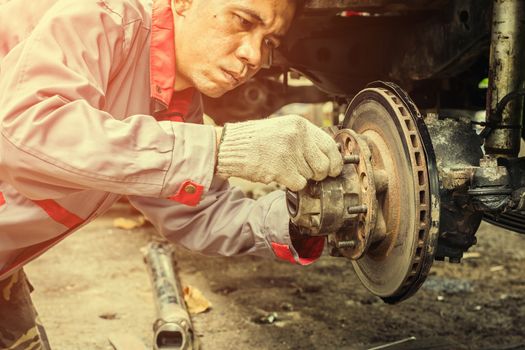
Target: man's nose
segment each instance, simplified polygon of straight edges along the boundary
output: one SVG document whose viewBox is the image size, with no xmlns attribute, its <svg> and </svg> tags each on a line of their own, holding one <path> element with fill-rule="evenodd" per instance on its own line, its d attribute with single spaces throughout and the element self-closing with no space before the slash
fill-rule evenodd
<svg viewBox="0 0 525 350">
<path fill-rule="evenodd" d="M 247 65 L 251 69 L 257 69 L 261 67 L 262 59 L 262 41 L 254 38 L 247 38 L 242 41 L 236 52 L 237 58 Z"/>
</svg>

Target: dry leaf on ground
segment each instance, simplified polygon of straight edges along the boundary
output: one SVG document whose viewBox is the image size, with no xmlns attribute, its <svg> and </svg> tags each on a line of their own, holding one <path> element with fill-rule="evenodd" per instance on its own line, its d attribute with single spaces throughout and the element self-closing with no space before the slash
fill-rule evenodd
<svg viewBox="0 0 525 350">
<path fill-rule="evenodd" d="M 143 216 L 139 216 L 139 217 L 133 219 L 121 217 L 114 219 L 113 224 L 114 227 L 123 229 L 128 230 L 129 230 L 143 226 L 145 222 L 145 218 Z"/>
<path fill-rule="evenodd" d="M 196 288 L 190 286 L 186 286 L 183 291 L 184 293 L 184 299 L 188 308 L 189 314 L 197 314 L 202 313 L 206 311 L 211 308 L 212 304 L 204 296 L 201 291 Z"/>
<path fill-rule="evenodd" d="M 481 254 L 478 252 L 467 252 L 463 254 L 463 259 L 476 259 L 481 257 Z"/>
<path fill-rule="evenodd" d="M 498 266 L 493 266 L 488 270 L 491 272 L 498 272 L 504 270 L 505 267 L 502 265 L 496 265 Z"/>
</svg>

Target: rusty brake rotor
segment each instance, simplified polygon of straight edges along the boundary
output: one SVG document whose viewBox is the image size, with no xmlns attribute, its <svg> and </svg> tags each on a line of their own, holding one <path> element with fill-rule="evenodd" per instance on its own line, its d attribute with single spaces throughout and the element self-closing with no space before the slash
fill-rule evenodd
<svg viewBox="0 0 525 350">
<path fill-rule="evenodd" d="M 303 234 L 314 235 L 326 235 L 333 255 L 351 259 L 355 271 L 366 288 L 389 303 L 394 303 L 405 299 L 414 293 L 424 281 L 432 264 L 437 241 L 439 217 L 439 191 L 435 169 L 435 159 L 426 128 L 415 106 L 404 92 L 393 84 L 378 83 L 357 94 L 350 103 L 342 127 L 332 135 L 339 144 L 345 163 L 342 174 L 338 177 L 310 183 L 305 190 L 295 194 L 289 193 L 289 210 L 292 222 L 298 226 Z"/>
<path fill-rule="evenodd" d="M 429 171 L 428 156 L 424 146 L 423 137 L 418 127 L 416 118 L 421 118 L 408 108 L 410 103 L 387 87 L 365 89 L 352 100 L 342 127 L 351 129 L 366 140 L 372 154 L 373 172 L 387 174 L 387 183 L 376 197 L 378 202 L 378 218 L 374 241 L 363 258 L 352 262 L 355 270 L 362 283 L 373 293 L 383 298 L 388 302 L 396 302 L 406 298 L 414 293 L 425 279 L 432 263 L 438 232 L 437 226 L 439 211 L 432 208 L 439 208 L 438 193 L 432 193 L 431 180 Z"/>
</svg>

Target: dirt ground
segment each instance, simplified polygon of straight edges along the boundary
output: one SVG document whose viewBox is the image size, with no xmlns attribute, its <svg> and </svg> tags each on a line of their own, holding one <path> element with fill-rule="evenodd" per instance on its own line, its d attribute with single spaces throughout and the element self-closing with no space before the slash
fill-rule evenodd
<svg viewBox="0 0 525 350">
<path fill-rule="evenodd" d="M 416 295 L 399 305 L 388 305 L 367 292 L 357 279 L 349 262 L 327 256 L 307 268 L 251 257 L 227 258 L 210 258 L 190 253 L 181 249 L 177 250 L 178 270 L 183 283 L 200 289 L 214 306 L 207 312 L 193 316 L 194 327 L 203 350 L 241 349 L 364 349 L 413 336 L 419 339 L 435 339 L 440 342 L 457 343 L 443 348 L 456 349 L 525 349 L 525 237 L 483 224 L 478 234 L 478 244 L 470 250 L 480 254 L 457 265 L 436 261 L 427 281 Z M 113 227 L 113 218 L 136 216 L 125 204 L 119 204 L 108 213 L 72 236 L 27 266 L 26 270 L 35 288 L 34 300 L 55 350 L 94 349 L 111 349 L 107 338 L 114 333 L 126 333 L 135 336 L 151 349 L 155 311 L 148 277 L 139 249 L 147 243 L 154 230 L 148 225 L 128 231 Z M 265 323 L 269 316 L 275 317 L 274 323 Z"/>
</svg>

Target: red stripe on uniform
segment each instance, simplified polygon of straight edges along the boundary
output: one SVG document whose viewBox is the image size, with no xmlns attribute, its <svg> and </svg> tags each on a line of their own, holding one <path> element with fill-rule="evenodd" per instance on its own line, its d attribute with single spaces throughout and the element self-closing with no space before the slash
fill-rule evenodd
<svg viewBox="0 0 525 350">
<path fill-rule="evenodd" d="M 6 201 L 5 202 L 5 198 L 2 192 L 0 192 L 0 206 L 4 205 Z"/>
<path fill-rule="evenodd" d="M 190 88 L 180 91 L 174 92 L 168 108 L 166 112 L 169 113 L 180 113 L 182 117 L 186 116 L 190 108 L 193 98 L 195 92 L 195 88 Z M 184 119 L 181 120 L 184 121 Z"/>
<path fill-rule="evenodd" d="M 34 203 L 39 206 L 55 221 L 71 229 L 79 225 L 85 221 L 76 215 L 70 212 L 61 206 L 53 200 L 35 200 Z"/>
<path fill-rule="evenodd" d="M 180 122 L 184 122 L 184 120 L 182 116 L 169 116 L 163 117 L 165 116 L 160 116 L 155 118 L 159 121 L 165 121 Z"/>
</svg>

